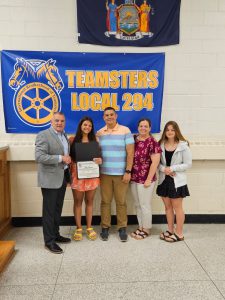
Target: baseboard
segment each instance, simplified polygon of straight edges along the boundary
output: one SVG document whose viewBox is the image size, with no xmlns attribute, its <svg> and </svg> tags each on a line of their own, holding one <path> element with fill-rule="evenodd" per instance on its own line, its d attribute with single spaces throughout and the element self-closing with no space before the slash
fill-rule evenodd
<svg viewBox="0 0 225 300">
<path fill-rule="evenodd" d="M 209 224 L 213 223 L 218 224 L 225 224 L 225 215 L 219 214 L 221 215 L 215 214 L 189 214 L 185 215 L 185 223 L 188 224 Z M 12 225 L 16 227 L 30 227 L 41 226 L 42 222 L 42 218 L 40 217 L 12 217 Z M 75 225 L 74 217 L 70 216 L 63 216 L 61 219 L 61 225 L 67 226 L 71 226 Z M 153 224 L 165 224 L 166 220 L 165 215 L 153 215 L 153 219 L 152 217 Z M 137 224 L 137 219 L 136 215 L 129 215 L 128 218 L 128 225 Z M 100 216 L 93 216 L 93 225 L 99 225 L 100 223 Z M 112 225 L 116 225 L 116 216 L 112 216 Z M 82 218 L 82 224 L 86 225 L 86 220 L 84 216 Z"/>
</svg>

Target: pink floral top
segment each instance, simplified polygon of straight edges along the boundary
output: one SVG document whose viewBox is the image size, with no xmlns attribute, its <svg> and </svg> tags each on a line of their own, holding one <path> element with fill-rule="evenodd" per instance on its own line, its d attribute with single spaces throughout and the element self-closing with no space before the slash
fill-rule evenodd
<svg viewBox="0 0 225 300">
<path fill-rule="evenodd" d="M 138 138 L 136 135 L 135 140 L 135 146 L 134 161 L 131 174 L 131 181 L 138 183 L 144 184 L 144 183 L 147 178 L 152 161 L 151 160 L 151 155 L 153 154 L 162 153 L 162 149 L 158 143 L 154 138 L 150 136 L 150 137 L 143 141 L 138 140 Z M 156 174 L 155 174 L 152 180 L 152 181 L 156 181 Z"/>
</svg>

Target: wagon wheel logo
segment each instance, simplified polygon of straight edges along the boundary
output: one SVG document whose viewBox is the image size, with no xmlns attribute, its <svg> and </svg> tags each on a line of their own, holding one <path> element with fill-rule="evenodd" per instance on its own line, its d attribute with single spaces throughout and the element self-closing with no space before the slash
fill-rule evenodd
<svg viewBox="0 0 225 300">
<path fill-rule="evenodd" d="M 61 109 L 61 103 L 59 95 L 64 86 L 61 78 L 58 72 L 58 69 L 55 65 L 55 61 L 51 59 L 47 61 L 33 60 L 25 60 L 22 58 L 17 58 L 17 62 L 14 67 L 14 72 L 9 80 L 9 86 L 15 90 L 14 99 L 14 109 L 20 119 L 25 123 L 32 126 L 46 126 L 52 118 L 53 114 Z"/>
<path fill-rule="evenodd" d="M 48 123 L 52 119 L 53 113 L 58 111 L 59 107 L 58 97 L 54 90 L 49 86 L 45 84 L 38 82 L 35 82 L 28 84 L 21 88 L 16 96 L 16 105 L 15 109 L 20 117 L 29 123 L 36 125 L 42 125 Z"/>
</svg>

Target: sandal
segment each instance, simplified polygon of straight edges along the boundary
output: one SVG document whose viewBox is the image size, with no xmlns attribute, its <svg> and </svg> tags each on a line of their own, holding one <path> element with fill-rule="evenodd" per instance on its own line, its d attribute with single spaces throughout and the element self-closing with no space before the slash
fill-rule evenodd
<svg viewBox="0 0 225 300">
<path fill-rule="evenodd" d="M 137 240 L 142 240 L 148 237 L 150 235 L 148 233 L 142 230 L 143 231 L 141 231 L 137 234 L 136 235 L 134 238 Z"/>
<path fill-rule="evenodd" d="M 81 241 L 83 239 L 82 232 L 82 228 L 77 228 L 75 231 L 73 236 L 73 240 L 77 241 Z"/>
<path fill-rule="evenodd" d="M 184 241 L 184 237 L 181 237 L 181 238 L 176 234 L 175 233 L 171 235 L 167 237 L 166 236 L 164 240 L 171 243 L 182 241 Z"/>
<path fill-rule="evenodd" d="M 130 234 L 131 237 L 135 238 L 135 236 L 139 234 L 141 231 L 138 227 L 135 231 Z"/>
<path fill-rule="evenodd" d="M 162 232 L 161 233 L 159 238 L 162 240 L 165 240 L 165 238 L 169 237 L 174 234 L 172 233 L 167 230 L 168 231 Z"/>
<path fill-rule="evenodd" d="M 96 240 L 97 236 L 97 234 L 92 227 L 88 228 L 87 227 L 86 231 L 88 239 L 93 241 Z"/>
</svg>

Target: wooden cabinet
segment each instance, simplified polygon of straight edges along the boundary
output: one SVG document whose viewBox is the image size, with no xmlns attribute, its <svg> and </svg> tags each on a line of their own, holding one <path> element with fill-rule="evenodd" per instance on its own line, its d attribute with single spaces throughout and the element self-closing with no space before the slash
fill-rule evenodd
<svg viewBox="0 0 225 300">
<path fill-rule="evenodd" d="M 5 234 L 10 227 L 11 223 L 11 209 L 10 188 L 10 183 L 9 164 L 7 161 L 7 153 L 8 147 L 0 147 L 0 238 Z M 4 268 L 7 264 L 8 264 L 12 257 L 15 252 L 15 242 L 13 241 L 0 241 L 0 273 Z"/>
<path fill-rule="evenodd" d="M 7 161 L 7 147 L 0 147 L 0 237 L 4 235 L 4 234 L 10 226 L 11 220 L 11 212 L 10 193 L 10 183 L 9 168 L 9 164 Z"/>
</svg>

